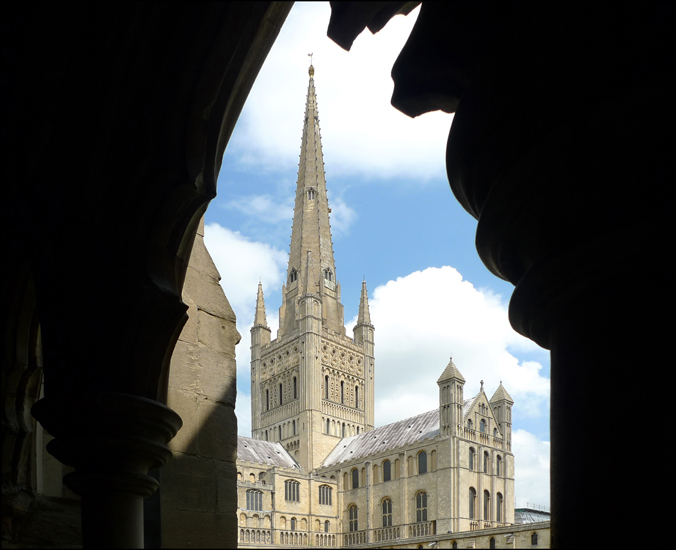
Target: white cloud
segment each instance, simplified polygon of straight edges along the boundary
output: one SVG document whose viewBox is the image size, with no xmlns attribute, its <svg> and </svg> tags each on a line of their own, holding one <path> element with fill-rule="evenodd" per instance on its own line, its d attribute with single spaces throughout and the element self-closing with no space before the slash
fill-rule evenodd
<svg viewBox="0 0 676 550">
<path fill-rule="evenodd" d="M 346 52 L 325 36 L 331 11 L 328 3 L 296 3 L 289 16 L 254 85 L 238 124 L 242 126 L 230 142 L 229 151 L 238 154 L 240 164 L 256 171 L 267 169 L 290 171 L 297 167 L 308 78 L 308 53 L 314 52 L 315 80 L 326 165 L 327 178 L 338 175 L 352 175 L 375 179 L 394 177 L 412 178 L 418 183 L 437 177 L 445 177 L 445 147 L 453 115 L 438 112 L 411 119 L 390 106 L 393 84 L 390 74 L 392 67 L 408 36 L 417 17 L 418 9 L 407 16 L 396 16 L 376 36 L 366 31 L 357 38 L 350 52 Z"/>
<path fill-rule="evenodd" d="M 489 399 L 501 380 L 515 402 L 515 416 L 536 417 L 546 413 L 549 401 L 549 379 L 540 376 L 541 365 L 533 361 L 520 361 L 508 351 L 507 347 L 528 350 L 539 349 L 536 345 L 515 332 L 508 323 L 506 306 L 493 295 L 487 295 L 477 290 L 452 267 L 441 267 L 416 272 L 376 288 L 370 300 L 371 317 L 375 326 L 376 360 L 376 425 L 382 425 L 429 410 L 437 403 L 437 380 L 452 355 L 454 362 L 466 379 L 465 398 L 476 395 L 482 379 Z"/>
<path fill-rule="evenodd" d="M 356 211 L 346 204 L 342 198 L 338 197 L 330 200 L 331 208 L 330 220 L 331 226 L 331 231 L 333 236 L 346 235 L 349 231 L 350 226 L 356 221 L 357 217 Z"/>
<path fill-rule="evenodd" d="M 512 447 L 515 457 L 515 489 L 516 507 L 525 507 L 527 503 L 549 506 L 550 500 L 550 442 L 541 440 L 534 435 L 524 430 L 518 429 L 512 433 Z"/>
<path fill-rule="evenodd" d="M 264 195 L 257 195 L 243 196 L 232 199 L 223 205 L 227 209 L 236 210 L 261 223 L 266 224 L 275 224 L 281 222 L 287 224 L 293 217 L 293 198 L 288 199 L 284 204 L 281 204 L 268 194 Z"/>
</svg>

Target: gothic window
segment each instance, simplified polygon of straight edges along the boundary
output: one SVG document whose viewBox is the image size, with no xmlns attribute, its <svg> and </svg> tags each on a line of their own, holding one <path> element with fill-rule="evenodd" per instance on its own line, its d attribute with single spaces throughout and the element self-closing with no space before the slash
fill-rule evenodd
<svg viewBox="0 0 676 550">
<path fill-rule="evenodd" d="M 266 430 L 265 433 L 265 440 L 268 441 L 268 430 Z"/>
<path fill-rule="evenodd" d="M 423 522 L 427 521 L 427 494 L 424 490 L 416 494 L 416 522 Z"/>
<path fill-rule="evenodd" d="M 538 535 L 535 531 L 531 536 L 531 545 L 534 546 L 538 545 Z"/>
<path fill-rule="evenodd" d="M 490 521 L 491 517 L 490 510 L 490 494 L 486 489 L 484 492 L 484 501 L 483 516 L 485 521 Z"/>
<path fill-rule="evenodd" d="M 498 432 L 497 428 L 494 428 L 493 432 L 493 436 L 496 437 L 498 437 Z"/>
<path fill-rule="evenodd" d="M 246 507 L 248 510 L 261 511 L 262 509 L 262 492 L 258 490 L 246 490 Z"/>
<path fill-rule="evenodd" d="M 455 550 L 458 549 L 458 545 L 457 541 L 453 541 L 452 544 L 451 548 Z"/>
<path fill-rule="evenodd" d="M 349 514 L 349 531 L 354 532 L 358 531 L 358 509 L 355 504 L 351 504 L 348 508 Z"/>
<path fill-rule="evenodd" d="M 298 276 L 298 273 L 296 269 L 294 267 L 289 274 L 289 279 L 290 283 L 292 283 L 296 281 Z"/>
<path fill-rule="evenodd" d="M 501 493 L 497 493 L 496 498 L 496 521 L 498 522 L 502 522 L 502 513 L 503 501 L 503 497 Z"/>
<path fill-rule="evenodd" d="M 291 531 L 295 531 L 296 529 L 296 518 L 294 517 L 292 517 L 290 523 L 290 529 Z"/>
<path fill-rule="evenodd" d="M 329 434 L 330 432 L 330 419 L 327 418 L 326 423 L 326 433 Z"/>
<path fill-rule="evenodd" d="M 475 452 L 474 448 L 470 447 L 469 452 L 469 470 L 474 470 Z"/>
<path fill-rule="evenodd" d="M 420 451 L 418 455 L 418 474 L 423 474 L 427 473 L 427 453 L 424 451 Z"/>
<path fill-rule="evenodd" d="M 324 276 L 326 280 L 330 282 L 331 281 L 333 280 L 333 275 L 331 269 L 329 269 L 327 268 L 324 272 Z"/>
<path fill-rule="evenodd" d="M 296 435 L 296 422 L 294 419 L 292 422 L 292 427 L 293 435 Z"/>
<path fill-rule="evenodd" d="M 329 533 L 330 525 L 330 523 L 327 519 L 324 523 L 324 531 L 325 533 Z"/>
<path fill-rule="evenodd" d="M 341 381 L 340 388 L 340 396 L 341 404 L 344 404 L 344 381 Z"/>
<path fill-rule="evenodd" d="M 496 547 L 496 542 L 495 537 L 491 537 L 489 544 L 489 546 L 491 549 L 495 549 Z"/>
<path fill-rule="evenodd" d="M 329 398 L 329 377 L 327 374 L 325 377 L 324 397 L 327 401 Z"/>
<path fill-rule="evenodd" d="M 359 406 L 359 387 L 357 386 L 355 386 L 355 407 L 358 408 Z"/>
<path fill-rule="evenodd" d="M 390 498 L 384 498 L 382 502 L 382 509 L 383 527 L 392 527 L 392 502 Z"/>
<path fill-rule="evenodd" d="M 467 424 L 467 428 L 471 430 L 473 428 L 473 424 L 471 420 L 472 419 L 468 419 Z"/>
<path fill-rule="evenodd" d="M 346 427 L 345 423 L 342 423 L 342 436 L 343 438 L 346 437 Z"/>
<path fill-rule="evenodd" d="M 308 189 L 307 196 L 309 200 L 314 200 L 315 196 L 315 191 L 313 188 L 309 188 L 311 189 Z"/>
<path fill-rule="evenodd" d="M 481 433 L 485 433 L 486 431 L 486 423 L 484 419 L 481 419 L 480 424 L 480 431 Z"/>
<path fill-rule="evenodd" d="M 348 490 L 349 488 L 348 483 L 349 477 L 347 472 L 345 472 L 343 478 L 344 484 L 343 482 L 344 488 L 344 490 Z"/>
<path fill-rule="evenodd" d="M 383 477 L 383 482 L 390 481 L 391 479 L 391 463 L 389 460 L 385 460 L 382 465 Z"/>
<path fill-rule="evenodd" d="M 266 389 L 266 411 L 269 410 L 269 390 Z"/>
<path fill-rule="evenodd" d="M 502 459 L 500 455 L 498 455 L 496 461 L 496 475 L 498 476 L 502 475 Z"/>
<path fill-rule="evenodd" d="M 483 457 L 484 458 L 483 463 L 483 469 L 484 473 L 488 474 L 489 472 L 489 453 L 485 450 Z"/>
<path fill-rule="evenodd" d="M 282 405 L 283 403 L 283 387 L 281 383 L 279 385 L 279 405 Z"/>
<path fill-rule="evenodd" d="M 285 483 L 285 500 L 299 502 L 299 489 L 300 483 L 296 481 L 292 480 L 286 480 Z"/>
<path fill-rule="evenodd" d="M 470 519 L 474 519 L 476 514 L 476 490 L 472 487 L 470 487 L 469 492 L 469 517 Z"/>
<path fill-rule="evenodd" d="M 352 489 L 355 489 L 359 487 L 359 472 L 357 468 L 355 468 L 351 471 L 352 481 Z"/>
<path fill-rule="evenodd" d="M 325 485 L 319 486 L 319 504 L 330 505 L 332 504 L 332 487 Z"/>
<path fill-rule="evenodd" d="M 298 398 L 297 389 L 297 378 L 295 377 L 293 377 L 293 398 L 296 399 Z"/>
</svg>

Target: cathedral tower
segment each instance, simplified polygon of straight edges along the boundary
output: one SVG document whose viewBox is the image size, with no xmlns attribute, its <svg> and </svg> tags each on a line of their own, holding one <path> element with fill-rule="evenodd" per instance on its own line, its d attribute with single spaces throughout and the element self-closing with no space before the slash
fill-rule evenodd
<svg viewBox="0 0 676 550">
<path fill-rule="evenodd" d="M 270 331 L 265 320 L 262 289 L 259 285 L 251 348 L 252 414 L 252 436 L 256 439 L 279 441 L 305 469 L 316 469 L 341 438 L 374 429 L 374 328 L 370 321 L 366 283 L 362 284 L 358 321 L 352 339 L 345 334 L 344 313 L 334 259 L 329 219 L 329 210 L 314 80 L 314 69 L 311 64 L 303 129 L 289 258 L 286 283 L 282 287 L 282 304 L 279 311 L 279 327 L 276 340 L 270 341 Z"/>
</svg>

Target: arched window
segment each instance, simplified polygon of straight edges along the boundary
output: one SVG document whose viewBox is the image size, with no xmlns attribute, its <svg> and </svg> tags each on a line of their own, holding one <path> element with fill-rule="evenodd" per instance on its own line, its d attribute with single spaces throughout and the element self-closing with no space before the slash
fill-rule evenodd
<svg viewBox="0 0 676 550">
<path fill-rule="evenodd" d="M 327 418 L 326 423 L 326 433 L 329 434 L 330 432 L 330 419 Z"/>
<path fill-rule="evenodd" d="M 291 531 L 295 531 L 296 529 L 296 518 L 294 517 L 292 517 L 290 523 L 290 529 Z"/>
<path fill-rule="evenodd" d="M 474 519 L 476 515 L 476 491 L 473 487 L 469 487 L 469 517 L 470 519 Z"/>
<path fill-rule="evenodd" d="M 483 518 L 486 522 L 491 520 L 490 499 L 490 494 L 486 489 L 484 492 L 484 499 Z"/>
<path fill-rule="evenodd" d="M 358 531 L 358 509 L 355 504 L 351 504 L 348 508 L 349 516 L 349 531 L 354 532 Z"/>
<path fill-rule="evenodd" d="M 424 490 L 416 494 L 416 522 L 427 522 L 427 494 Z"/>
<path fill-rule="evenodd" d="M 472 428 L 473 430 L 473 424 L 471 420 L 469 419 L 468 418 L 467 424 L 467 428 L 471 430 Z"/>
<path fill-rule="evenodd" d="M 378 465 L 374 464 L 373 467 L 372 484 L 375 484 L 379 482 L 378 479 Z"/>
<path fill-rule="evenodd" d="M 268 441 L 268 430 L 266 430 L 265 433 L 265 440 Z"/>
<path fill-rule="evenodd" d="M 333 277 L 333 275 L 331 269 L 327 268 L 324 272 L 324 276 L 327 281 L 332 281 Z"/>
<path fill-rule="evenodd" d="M 329 533 L 330 529 L 330 523 L 327 519 L 324 523 L 324 531 L 325 533 Z"/>
<path fill-rule="evenodd" d="M 355 489 L 359 487 L 359 472 L 357 468 L 355 468 L 351 471 L 352 481 L 352 489 Z"/>
<path fill-rule="evenodd" d="M 501 493 L 497 493 L 496 498 L 496 521 L 499 522 L 503 522 L 502 517 L 503 497 Z"/>
<path fill-rule="evenodd" d="M 299 489 L 300 483 L 296 481 L 292 480 L 285 481 L 285 500 L 299 502 Z"/>
<path fill-rule="evenodd" d="M 332 487 L 325 485 L 321 485 L 319 488 L 319 503 L 325 505 L 332 505 Z"/>
<path fill-rule="evenodd" d="M 295 377 L 293 377 L 293 398 L 296 399 L 297 399 L 298 395 L 297 394 L 297 378 Z"/>
<path fill-rule="evenodd" d="M 294 419 L 292 422 L 292 427 L 293 435 L 296 435 L 296 422 Z"/>
<path fill-rule="evenodd" d="M 289 276 L 289 281 L 292 283 L 296 281 L 298 276 L 298 273 L 296 269 L 294 268 L 293 268 L 290 273 Z"/>
<path fill-rule="evenodd" d="M 538 545 L 538 534 L 535 532 L 531 534 L 531 546 L 535 546 Z"/>
<path fill-rule="evenodd" d="M 475 455 L 475 451 L 474 448 L 470 447 L 469 452 L 469 470 L 474 470 Z"/>
<path fill-rule="evenodd" d="M 498 476 L 502 475 L 502 459 L 500 455 L 498 455 L 496 461 L 496 475 Z"/>
<path fill-rule="evenodd" d="M 253 473 L 251 473 L 249 474 L 250 482 L 255 483 L 255 474 Z"/>
<path fill-rule="evenodd" d="M 496 437 L 498 437 L 499 436 L 497 428 L 494 428 L 493 432 L 493 436 Z"/>
<path fill-rule="evenodd" d="M 344 404 L 344 381 L 341 381 L 340 386 L 340 396 L 341 404 Z"/>
<path fill-rule="evenodd" d="M 315 197 L 315 191 L 313 188 L 309 188 L 307 194 L 307 196 L 309 200 L 313 200 Z"/>
<path fill-rule="evenodd" d="M 346 427 L 345 423 L 342 423 L 342 437 L 346 437 Z"/>
<path fill-rule="evenodd" d="M 452 541 L 452 545 L 451 548 L 455 550 L 458 549 L 458 545 L 457 541 Z"/>
<path fill-rule="evenodd" d="M 263 509 L 263 492 L 250 489 L 246 493 L 246 509 L 259 511 Z"/>
<path fill-rule="evenodd" d="M 359 408 L 359 386 L 355 386 L 355 407 L 358 408 Z"/>
<path fill-rule="evenodd" d="M 279 405 L 282 405 L 283 403 L 283 386 L 280 382 L 279 387 Z"/>
<path fill-rule="evenodd" d="M 389 460 L 385 460 L 382 464 L 383 478 L 383 482 L 390 481 L 391 479 L 391 464 Z"/>
<path fill-rule="evenodd" d="M 484 473 L 488 474 L 489 472 L 489 453 L 486 451 L 484 451 L 483 459 L 483 469 Z"/>
<path fill-rule="evenodd" d="M 481 419 L 480 424 L 480 431 L 481 433 L 485 433 L 486 431 L 486 423 L 484 419 Z"/>
<path fill-rule="evenodd" d="M 489 542 L 489 546 L 491 549 L 495 549 L 496 547 L 496 542 L 495 537 L 491 537 Z"/>
<path fill-rule="evenodd" d="M 349 477 L 347 472 L 345 472 L 343 476 L 343 482 L 344 480 L 343 486 L 344 484 L 344 490 L 348 490 L 349 488 L 348 483 Z"/>
<path fill-rule="evenodd" d="M 383 527 L 392 527 L 392 503 L 391 498 L 387 497 L 382 500 L 382 513 Z"/>
<path fill-rule="evenodd" d="M 324 397 L 327 401 L 329 398 L 329 377 L 327 374 L 325 377 L 325 382 L 324 393 L 325 395 Z"/>
<path fill-rule="evenodd" d="M 427 453 L 424 451 L 420 451 L 418 454 L 418 474 L 423 474 L 427 473 Z"/>
<path fill-rule="evenodd" d="M 266 389 L 266 411 L 269 410 L 269 391 L 270 390 Z"/>
</svg>

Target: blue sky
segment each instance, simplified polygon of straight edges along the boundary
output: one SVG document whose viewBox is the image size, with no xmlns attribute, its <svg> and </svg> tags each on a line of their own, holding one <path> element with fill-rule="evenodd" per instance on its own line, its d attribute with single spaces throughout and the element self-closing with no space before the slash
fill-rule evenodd
<svg viewBox="0 0 676 550">
<path fill-rule="evenodd" d="M 506 309 L 513 286 L 491 275 L 481 262 L 474 246 L 477 221 L 461 208 L 449 188 L 445 170 L 445 146 L 453 115 L 437 112 L 410 119 L 389 105 L 393 87 L 390 70 L 414 23 L 418 9 L 407 16 L 397 16 L 377 35 L 364 31 L 347 53 L 325 37 L 331 9 L 327 3 L 296 3 L 254 85 L 225 154 L 218 184 L 218 194 L 206 213 L 206 243 L 223 278 L 221 283 L 237 317 L 242 340 L 237 349 L 238 375 L 238 418 L 240 435 L 250 436 L 249 330 L 252 323 L 258 279 L 263 281 L 268 321 L 275 335 L 282 282 L 286 276 L 293 204 L 308 79 L 309 52 L 314 54 L 315 76 L 337 275 L 341 285 L 348 335 L 356 317 L 362 278 L 367 280 L 376 346 L 376 427 L 433 409 L 438 401 L 436 381 L 451 357 L 466 379 L 465 398 L 477 395 L 482 379 L 489 399 L 501 380 L 515 401 L 513 414 L 514 452 L 516 456 L 516 505 L 549 503 L 549 353 L 517 334 L 509 326 Z"/>
</svg>

